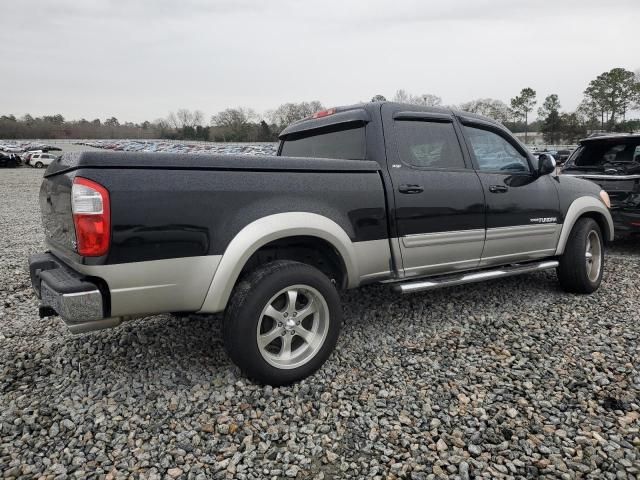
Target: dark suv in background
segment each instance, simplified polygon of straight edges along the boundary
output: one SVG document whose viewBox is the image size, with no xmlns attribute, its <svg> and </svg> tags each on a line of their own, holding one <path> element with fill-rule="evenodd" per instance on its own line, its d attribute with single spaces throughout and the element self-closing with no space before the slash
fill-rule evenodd
<svg viewBox="0 0 640 480">
<path fill-rule="evenodd" d="M 609 195 L 611 202 L 611 213 L 615 224 L 616 234 L 627 234 L 640 233 L 640 134 L 613 134 L 584 139 L 580 141 L 578 147 L 567 161 L 562 170 L 562 174 L 575 176 L 594 181 L 602 187 Z"/>
</svg>

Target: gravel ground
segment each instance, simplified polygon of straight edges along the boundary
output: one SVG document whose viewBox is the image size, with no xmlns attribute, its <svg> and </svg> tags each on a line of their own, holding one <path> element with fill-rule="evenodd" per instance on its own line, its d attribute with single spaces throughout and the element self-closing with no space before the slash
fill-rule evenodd
<svg viewBox="0 0 640 480">
<path fill-rule="evenodd" d="M 27 256 L 44 249 L 36 198 L 42 172 L 25 168 L 0 171 L 0 229 L 2 241 L 0 296 L 0 471 L 5 477 L 82 478 L 382 478 L 636 478 L 640 471 L 640 281 L 640 241 L 630 241 L 610 247 L 604 283 L 592 297 L 561 293 L 552 272 L 403 297 L 377 285 L 344 294 L 345 323 L 336 352 L 317 374 L 294 386 L 276 389 L 250 384 L 229 361 L 221 347 L 219 318 L 152 316 L 111 330 L 74 337 L 57 318 L 39 319 L 27 272 Z"/>
</svg>

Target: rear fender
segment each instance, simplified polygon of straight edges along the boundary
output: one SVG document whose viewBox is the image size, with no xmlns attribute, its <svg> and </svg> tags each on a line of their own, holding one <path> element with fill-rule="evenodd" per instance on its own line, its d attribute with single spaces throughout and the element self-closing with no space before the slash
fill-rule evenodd
<svg viewBox="0 0 640 480">
<path fill-rule="evenodd" d="M 343 229 L 331 219 L 318 214 L 306 212 L 286 212 L 263 217 L 247 225 L 235 236 L 226 249 L 213 278 L 200 311 L 204 313 L 212 313 L 224 310 L 233 289 L 241 272 L 249 258 L 260 248 L 270 242 L 283 238 L 295 236 L 310 236 L 322 239 L 330 243 L 342 257 L 346 270 L 349 289 L 358 285 L 360 276 L 355 248 L 351 240 Z"/>
</svg>

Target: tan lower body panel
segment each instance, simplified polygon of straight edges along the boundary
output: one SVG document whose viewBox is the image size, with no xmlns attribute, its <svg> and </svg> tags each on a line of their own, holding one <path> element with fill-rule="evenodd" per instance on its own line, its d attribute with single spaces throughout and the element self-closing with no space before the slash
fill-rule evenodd
<svg viewBox="0 0 640 480">
<path fill-rule="evenodd" d="M 111 316 L 131 316 L 178 311 L 197 311 L 201 307 L 214 274 L 222 256 L 213 256 L 201 256 L 96 266 L 74 264 L 73 268 L 84 274 L 101 278 L 108 284 L 111 296 Z"/>
<path fill-rule="evenodd" d="M 498 265 L 512 262 L 525 261 L 554 256 L 563 224 L 527 225 L 488 229 L 480 266 Z"/>
</svg>

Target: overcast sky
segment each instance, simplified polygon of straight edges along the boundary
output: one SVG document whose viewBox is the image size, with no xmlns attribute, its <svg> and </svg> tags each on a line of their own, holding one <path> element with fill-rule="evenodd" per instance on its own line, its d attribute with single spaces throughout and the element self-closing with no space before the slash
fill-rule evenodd
<svg viewBox="0 0 640 480">
<path fill-rule="evenodd" d="M 37 115 L 61 113 L 68 119 L 117 117 L 121 121 L 155 120 L 179 108 L 200 109 L 208 116 L 228 107 L 246 106 L 261 113 L 289 101 L 319 100 L 327 106 L 364 102 L 379 93 L 390 98 L 399 87 L 415 94 L 430 93 L 441 96 L 445 104 L 456 104 L 484 96 L 507 101 L 528 85 L 537 91 L 539 101 L 552 92 L 558 94 L 564 109 L 575 109 L 589 80 L 614 67 L 640 69 L 640 0 L 436 0 L 279 0 L 109 0 L 0 0 L 0 66 L 0 114 Z"/>
</svg>

